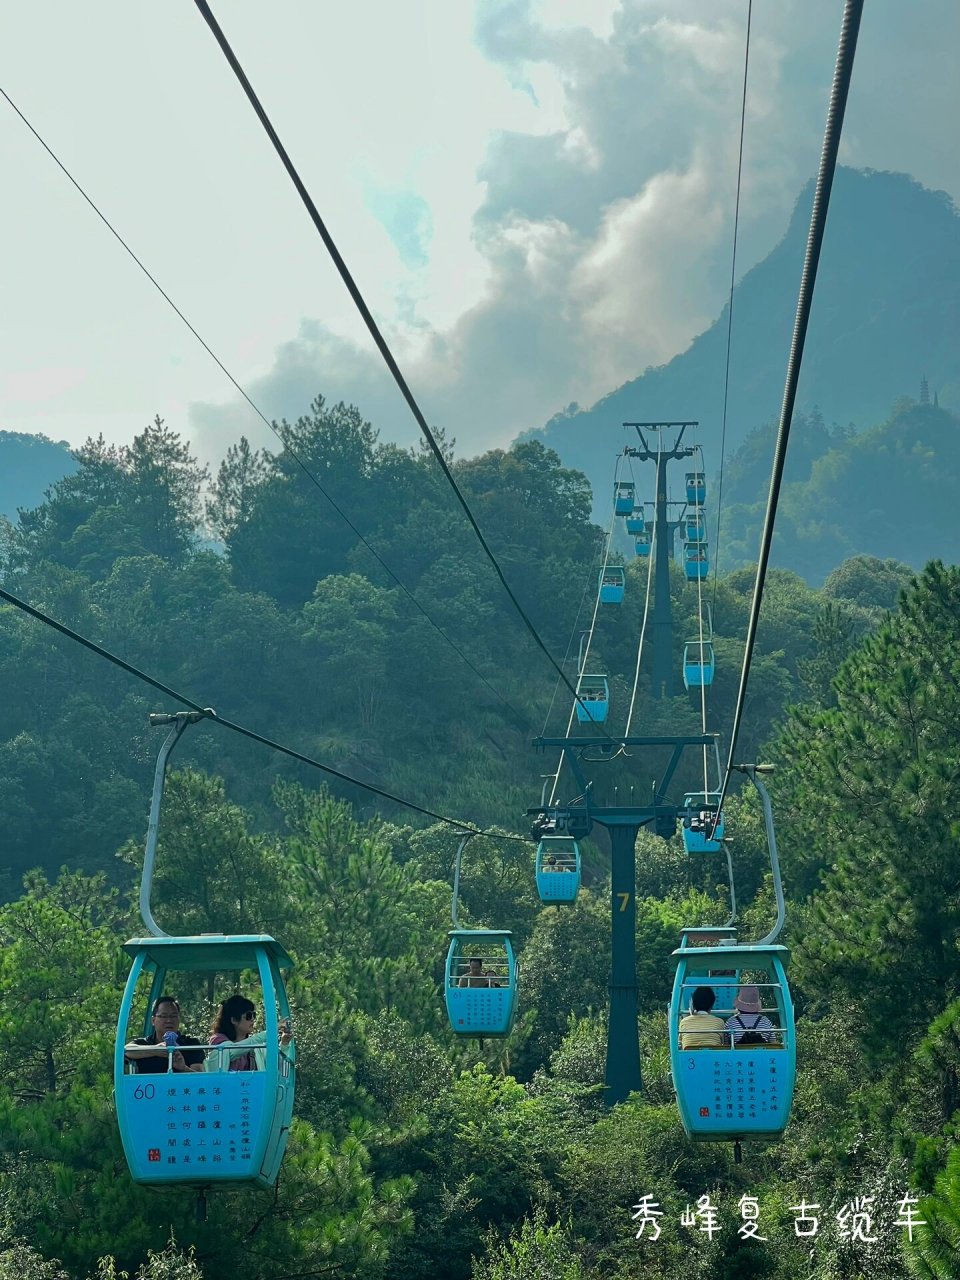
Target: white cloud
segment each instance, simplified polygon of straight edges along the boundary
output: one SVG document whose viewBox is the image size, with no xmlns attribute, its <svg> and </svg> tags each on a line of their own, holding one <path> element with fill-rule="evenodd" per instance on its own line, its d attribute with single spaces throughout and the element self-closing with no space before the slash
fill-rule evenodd
<svg viewBox="0 0 960 1280">
<path fill-rule="evenodd" d="M 458 437 L 465 452 L 508 440 L 574 398 L 585 403 L 680 349 L 720 310 L 728 284 L 746 5 L 709 0 L 477 0 L 475 8 L 442 0 L 396 5 L 370 0 L 335 7 L 233 0 L 221 18 L 428 415 Z M 415 429 L 284 175 L 204 27 L 190 8 L 103 1 L 100 24 L 67 5 L 55 46 L 44 39 L 42 6 L 22 6 L 6 26 L 10 89 L 269 417 L 302 413 L 315 393 L 352 400 L 391 437 L 410 441 Z M 0 400 L 0 426 L 82 437 L 102 427 L 124 440 L 158 411 L 181 426 L 191 404 L 191 431 L 207 458 L 245 429 L 258 439 L 269 434 L 231 401 L 220 374 L 174 320 L 12 116 L 0 114 L 0 164 L 16 177 L 0 210 L 11 255 L 0 331 L 8 367 L 76 370 L 73 388 L 51 377 L 49 396 Z M 782 235 L 793 200 L 817 163 L 840 19 L 834 0 L 781 0 L 754 8 L 739 264 L 741 274 Z M 960 151 L 948 137 L 960 105 L 954 64 L 960 17 L 955 0 L 930 0 L 921 25 L 900 0 L 873 0 L 866 10 L 845 137 L 846 163 L 905 170 L 960 197 Z"/>
</svg>

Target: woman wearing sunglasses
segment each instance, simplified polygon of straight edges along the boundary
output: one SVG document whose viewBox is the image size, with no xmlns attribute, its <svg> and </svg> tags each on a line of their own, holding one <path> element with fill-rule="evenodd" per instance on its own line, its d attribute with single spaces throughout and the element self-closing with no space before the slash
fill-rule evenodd
<svg viewBox="0 0 960 1280">
<path fill-rule="evenodd" d="M 247 1045 L 244 1052 L 233 1048 L 208 1055 L 207 1066 L 209 1070 L 219 1071 L 224 1069 L 223 1057 L 229 1058 L 229 1071 L 248 1071 L 260 1069 L 263 1063 L 256 1060 L 263 1055 L 256 1052 L 265 1046 L 265 1035 L 254 1031 L 256 1016 L 254 1003 L 237 993 L 222 1002 L 216 1016 L 209 1041 L 210 1046 L 223 1046 L 228 1044 Z M 292 1038 L 289 1027 L 285 1025 L 280 1038 L 281 1047 L 288 1045 Z"/>
</svg>

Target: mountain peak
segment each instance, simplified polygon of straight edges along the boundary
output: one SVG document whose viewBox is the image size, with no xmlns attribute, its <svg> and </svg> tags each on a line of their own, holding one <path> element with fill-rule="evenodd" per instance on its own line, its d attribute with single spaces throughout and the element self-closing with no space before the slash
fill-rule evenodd
<svg viewBox="0 0 960 1280">
<path fill-rule="evenodd" d="M 960 327 L 960 217 L 948 194 L 926 189 L 906 174 L 839 168 L 835 180 L 798 394 L 798 409 L 819 405 L 827 422 L 850 424 L 861 430 L 883 420 L 898 397 L 916 394 L 919 377 L 926 372 L 931 394 L 947 406 L 960 402 L 960 352 L 954 339 Z M 666 365 L 649 369 L 607 394 L 588 410 L 572 404 L 531 435 L 557 451 L 566 465 L 585 470 L 598 493 L 605 493 L 612 473 L 611 455 L 624 447 L 623 419 L 697 419 L 709 469 L 719 465 L 727 320 L 726 306 L 712 325 Z M 812 180 L 799 194 L 784 237 L 764 259 L 745 274 L 735 289 L 726 446 L 731 451 L 753 430 L 779 414 L 814 189 Z"/>
</svg>

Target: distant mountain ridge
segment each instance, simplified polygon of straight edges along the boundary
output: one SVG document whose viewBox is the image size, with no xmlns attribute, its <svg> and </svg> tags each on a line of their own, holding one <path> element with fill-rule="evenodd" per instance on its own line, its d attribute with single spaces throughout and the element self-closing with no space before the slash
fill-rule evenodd
<svg viewBox="0 0 960 1280">
<path fill-rule="evenodd" d="M 923 374 L 943 405 L 960 407 L 960 217 L 946 193 L 927 190 L 905 174 L 839 169 L 835 182 L 799 388 L 798 409 L 820 408 L 826 421 L 864 430 L 884 420 L 899 397 L 916 394 Z M 613 457 L 625 444 L 624 420 L 697 419 L 708 472 L 719 465 L 727 318 L 726 306 L 714 324 L 673 360 L 622 385 L 587 410 L 575 405 L 552 418 L 543 428 L 525 434 L 558 451 L 565 465 L 583 470 L 592 482 L 600 511 L 606 511 Z M 800 195 L 783 241 L 742 279 L 735 290 L 727 435 L 727 456 L 754 430 L 779 414 L 813 193 L 812 182 Z"/>
<path fill-rule="evenodd" d="M 0 514 L 15 522 L 18 508 L 31 509 L 40 504 L 46 491 L 53 483 L 76 470 L 77 464 L 66 441 L 55 442 L 42 435 L 33 435 L 0 430 Z"/>
</svg>

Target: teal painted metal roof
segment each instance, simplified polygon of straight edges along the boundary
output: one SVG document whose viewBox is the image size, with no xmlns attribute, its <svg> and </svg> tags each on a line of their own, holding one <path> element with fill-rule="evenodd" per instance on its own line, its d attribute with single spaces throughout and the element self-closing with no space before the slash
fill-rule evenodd
<svg viewBox="0 0 960 1280">
<path fill-rule="evenodd" d="M 181 971 L 217 971 L 256 968 L 258 953 L 263 952 L 272 957 L 281 969 L 293 967 L 293 960 L 281 945 L 269 935 L 261 934 L 228 935 L 220 934 L 201 934 L 181 937 L 152 937 L 131 939 L 123 944 L 123 949 L 132 956 L 144 954 L 147 962 L 159 968 Z"/>
</svg>

